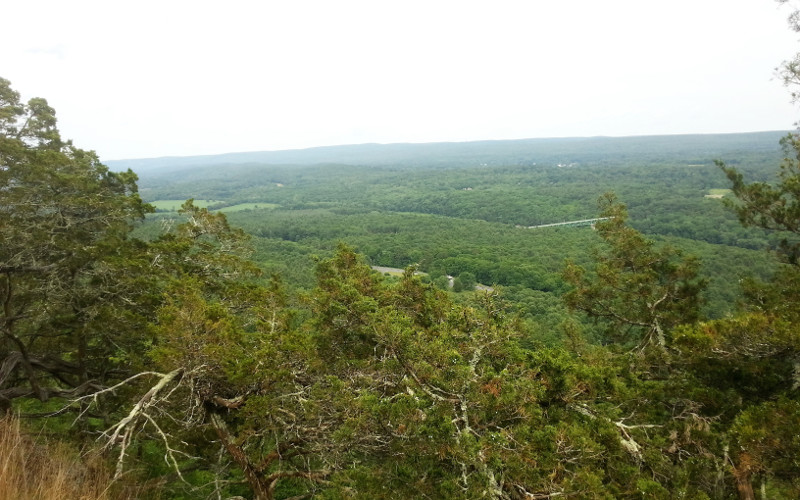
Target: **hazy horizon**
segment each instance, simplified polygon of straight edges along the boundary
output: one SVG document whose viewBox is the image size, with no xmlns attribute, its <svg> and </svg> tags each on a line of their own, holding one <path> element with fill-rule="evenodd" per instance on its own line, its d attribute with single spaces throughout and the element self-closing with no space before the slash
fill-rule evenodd
<svg viewBox="0 0 800 500">
<path fill-rule="evenodd" d="M 274 153 L 333 148 L 340 148 L 364 146 L 425 145 L 448 144 L 458 144 L 488 142 L 521 141 L 542 141 L 608 139 L 618 139 L 664 137 L 697 136 L 739 135 L 752 134 L 786 133 L 793 132 L 794 128 L 745 131 L 737 132 L 725 132 L 658 134 L 651 134 L 616 136 L 605 135 L 583 136 L 535 137 L 525 137 L 506 139 L 481 139 L 458 141 L 435 141 L 413 142 L 409 141 L 387 142 L 371 142 L 336 144 L 329 144 L 294 148 L 239 151 L 226 151 L 217 153 L 155 156 L 151 157 L 142 157 L 120 158 L 104 160 L 110 162 L 121 162 L 137 160 L 152 160 L 194 157 L 210 157 L 254 153 Z"/>
<path fill-rule="evenodd" d="M 161 3 L 148 0 L 127 5 L 91 0 L 65 3 L 52 0 L 31 0 L 6 6 L 6 35 L 0 49 L 1 73 L 24 98 L 43 97 L 57 110 L 62 135 L 84 149 L 95 149 L 103 160 L 209 155 L 251 151 L 277 151 L 339 145 L 450 142 L 603 136 L 616 137 L 743 132 L 792 129 L 797 111 L 773 70 L 796 52 L 797 36 L 785 23 L 790 11 L 771 0 L 677 0 L 666 5 L 626 0 L 533 3 L 515 0 L 494 2 L 412 1 L 396 4 L 349 0 L 338 2 L 236 2 L 228 4 L 180 1 Z"/>
</svg>

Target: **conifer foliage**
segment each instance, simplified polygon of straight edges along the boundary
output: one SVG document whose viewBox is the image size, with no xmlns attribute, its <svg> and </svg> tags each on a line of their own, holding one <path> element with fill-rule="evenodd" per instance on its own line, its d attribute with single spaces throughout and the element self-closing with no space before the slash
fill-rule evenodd
<svg viewBox="0 0 800 500">
<path fill-rule="evenodd" d="M 617 201 L 616 196 L 609 192 L 599 200 L 601 218 L 606 218 L 596 224 L 596 230 L 606 245 L 606 249 L 594 253 L 595 267 L 593 276 L 588 276 L 586 269 L 569 262 L 563 276 L 575 288 L 564 297 L 568 305 L 607 322 L 606 334 L 612 339 L 622 343 L 630 343 L 641 348 L 653 345 L 663 348 L 667 347 L 666 332 L 678 324 L 692 322 L 698 318 L 704 282 L 698 278 L 698 263 L 696 259 L 682 256 L 678 250 L 667 246 L 656 248 L 653 242 L 644 238 L 642 234 L 626 225 L 627 213 L 625 206 Z"/>
<path fill-rule="evenodd" d="M 44 99 L 32 99 L 24 105 L 7 80 L 0 79 L 0 249 L 0 407 L 8 408 L 12 400 L 22 397 L 45 401 L 53 397 L 76 397 L 98 390 L 120 367 L 111 359 L 136 343 L 142 328 L 136 307 L 126 307 L 139 293 L 129 256 L 132 249 L 127 237 L 132 222 L 143 217 L 148 208 L 137 195 L 136 176 L 132 172 L 114 173 L 101 164 L 94 152 L 82 150 L 61 139 L 56 125 L 55 112 Z"/>
</svg>

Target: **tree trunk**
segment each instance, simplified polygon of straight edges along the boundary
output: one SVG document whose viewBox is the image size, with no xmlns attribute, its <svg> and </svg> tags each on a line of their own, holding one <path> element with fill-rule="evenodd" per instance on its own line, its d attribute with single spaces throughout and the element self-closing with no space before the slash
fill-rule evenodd
<svg viewBox="0 0 800 500">
<path fill-rule="evenodd" d="M 748 453 L 744 453 L 739 456 L 739 465 L 734 465 L 733 471 L 736 482 L 737 491 L 738 491 L 740 500 L 755 500 L 755 496 L 751 479 L 752 475 L 751 462 L 751 458 Z"/>
<path fill-rule="evenodd" d="M 227 451 L 233 460 L 242 470 L 248 483 L 253 491 L 255 500 L 273 500 L 274 497 L 270 489 L 268 484 L 261 474 L 256 471 L 241 448 L 234 443 L 227 428 L 226 424 L 222 418 L 217 412 L 211 411 L 210 417 L 216 431 Z"/>
</svg>

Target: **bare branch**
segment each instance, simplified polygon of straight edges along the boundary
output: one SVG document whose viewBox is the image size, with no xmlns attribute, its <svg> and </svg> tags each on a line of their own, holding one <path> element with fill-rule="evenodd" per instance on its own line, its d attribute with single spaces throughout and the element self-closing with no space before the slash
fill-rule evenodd
<svg viewBox="0 0 800 500">
<path fill-rule="evenodd" d="M 119 444 L 120 452 L 117 462 L 115 477 L 119 476 L 122 472 L 126 450 L 132 440 L 134 432 L 142 421 L 148 421 L 152 423 L 152 419 L 147 413 L 147 409 L 165 398 L 158 398 L 159 393 L 172 382 L 177 380 L 179 382 L 184 373 L 184 369 L 180 368 L 166 374 L 160 374 L 158 382 L 145 393 L 133 407 L 127 416 L 101 434 L 107 438 L 106 449 Z M 151 372 L 147 372 L 140 375 L 149 374 L 154 374 Z"/>
<path fill-rule="evenodd" d="M 183 482 L 188 484 L 181 473 L 179 465 L 175 457 L 175 453 L 179 453 L 190 458 L 196 458 L 178 450 L 173 449 L 170 445 L 170 441 L 167 435 L 148 413 L 142 413 L 142 416 L 154 427 L 161 438 L 166 450 L 164 458 L 166 463 L 172 466 L 178 476 Z"/>
</svg>

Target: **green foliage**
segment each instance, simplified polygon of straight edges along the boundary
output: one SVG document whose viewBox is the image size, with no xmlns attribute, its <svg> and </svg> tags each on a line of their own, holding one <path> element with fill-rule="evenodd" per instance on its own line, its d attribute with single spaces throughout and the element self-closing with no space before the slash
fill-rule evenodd
<svg viewBox="0 0 800 500">
<path fill-rule="evenodd" d="M 149 279 L 141 274 L 146 265 L 138 253 L 141 249 L 137 243 L 126 239 L 133 223 L 150 210 L 137 195 L 136 175 L 131 172 L 113 173 L 101 164 L 95 154 L 77 148 L 61 140 L 56 126 L 55 111 L 42 99 L 33 99 L 23 105 L 7 80 L 0 79 L 0 241 L 0 302 L 3 306 L 0 316 L 0 407 L 7 408 L 13 399 L 33 397 L 45 402 L 52 397 L 81 396 L 114 379 L 112 374 L 130 362 L 130 353 L 142 353 L 144 324 L 143 317 L 152 300 L 142 284 Z"/>
<path fill-rule="evenodd" d="M 763 182 L 746 184 L 742 173 L 719 162 L 718 166 L 723 170 L 732 184 L 732 189 L 739 203 L 728 201 L 733 208 L 744 226 L 755 226 L 787 235 L 780 240 L 779 254 L 788 262 L 797 265 L 800 257 L 800 203 L 800 136 L 791 133 L 781 141 L 786 156 L 780 168 L 777 185 L 773 186 Z"/>
<path fill-rule="evenodd" d="M 797 334 L 797 322 L 769 310 L 761 310 L 741 314 L 727 319 L 683 327 L 676 332 L 674 345 L 682 355 L 687 381 L 687 393 L 694 399 L 712 424 L 715 434 L 705 437 L 704 441 L 730 464 L 740 494 L 745 495 L 757 479 L 773 488 L 775 498 L 792 498 L 800 492 L 790 463 L 796 464 L 800 451 L 790 429 L 797 426 L 798 364 L 800 357 L 800 338 Z"/>
<path fill-rule="evenodd" d="M 596 224 L 597 232 L 607 245 L 606 252 L 596 254 L 594 276 L 588 276 L 584 268 L 569 262 L 564 272 L 565 279 L 576 288 L 565 294 L 565 301 L 571 307 L 608 322 L 607 336 L 612 339 L 644 348 L 649 345 L 667 347 L 666 332 L 678 324 L 697 321 L 700 303 L 699 295 L 705 283 L 697 277 L 698 262 L 691 258 L 681 258 L 680 252 L 667 246 L 657 249 L 637 231 L 625 225 L 627 214 L 625 206 L 617 202 L 615 196 L 609 194 L 600 199 L 601 217 L 608 218 Z"/>
<path fill-rule="evenodd" d="M 377 498 L 402 498 L 423 496 L 473 498 L 485 496 L 518 495 L 520 491 L 551 491 L 555 486 L 544 470 L 559 470 L 558 450 L 550 436 L 536 436 L 542 427 L 550 429 L 542 410 L 548 384 L 537 362 L 529 358 L 517 343 L 519 327 L 491 295 L 480 295 L 475 307 L 456 306 L 430 285 L 423 284 L 409 271 L 397 285 L 386 284 L 349 249 L 341 247 L 334 257 L 318 266 L 319 288 L 313 293 L 314 329 L 328 372 L 337 379 L 336 389 L 339 394 L 359 394 L 350 400 L 351 412 L 361 412 L 345 433 L 336 433 L 353 447 L 364 446 L 371 457 L 362 468 L 341 470 L 332 477 L 333 491 L 325 494 L 332 498 L 350 497 Z M 567 440 L 580 439 L 567 434 L 578 429 L 562 430 Z M 542 468 L 530 468 L 530 462 L 542 460 Z"/>
<path fill-rule="evenodd" d="M 463 271 L 465 272 L 460 273 L 457 278 L 461 284 L 464 290 L 470 291 L 474 290 L 477 283 L 476 279 L 474 274 L 468 271 Z"/>
<path fill-rule="evenodd" d="M 754 485 L 759 483 L 763 497 L 794 498 L 800 493 L 795 472 L 800 449 L 792 429 L 798 425 L 798 395 L 800 367 L 800 339 L 798 335 L 800 274 L 797 237 L 800 214 L 798 200 L 798 144 L 796 135 L 790 135 L 783 142 L 787 156 L 781 167 L 778 184 L 774 186 L 762 182 L 748 183 L 737 169 L 719 164 L 731 182 L 736 201 L 729 203 L 744 224 L 782 233 L 782 239 L 776 251 L 785 263 L 768 281 L 749 279 L 744 282 L 746 302 L 741 313 L 720 320 L 684 326 L 675 332 L 674 346 L 682 355 L 689 390 L 706 415 L 712 416 L 717 439 L 716 451 L 728 463 L 740 498 L 755 498 Z"/>
</svg>

